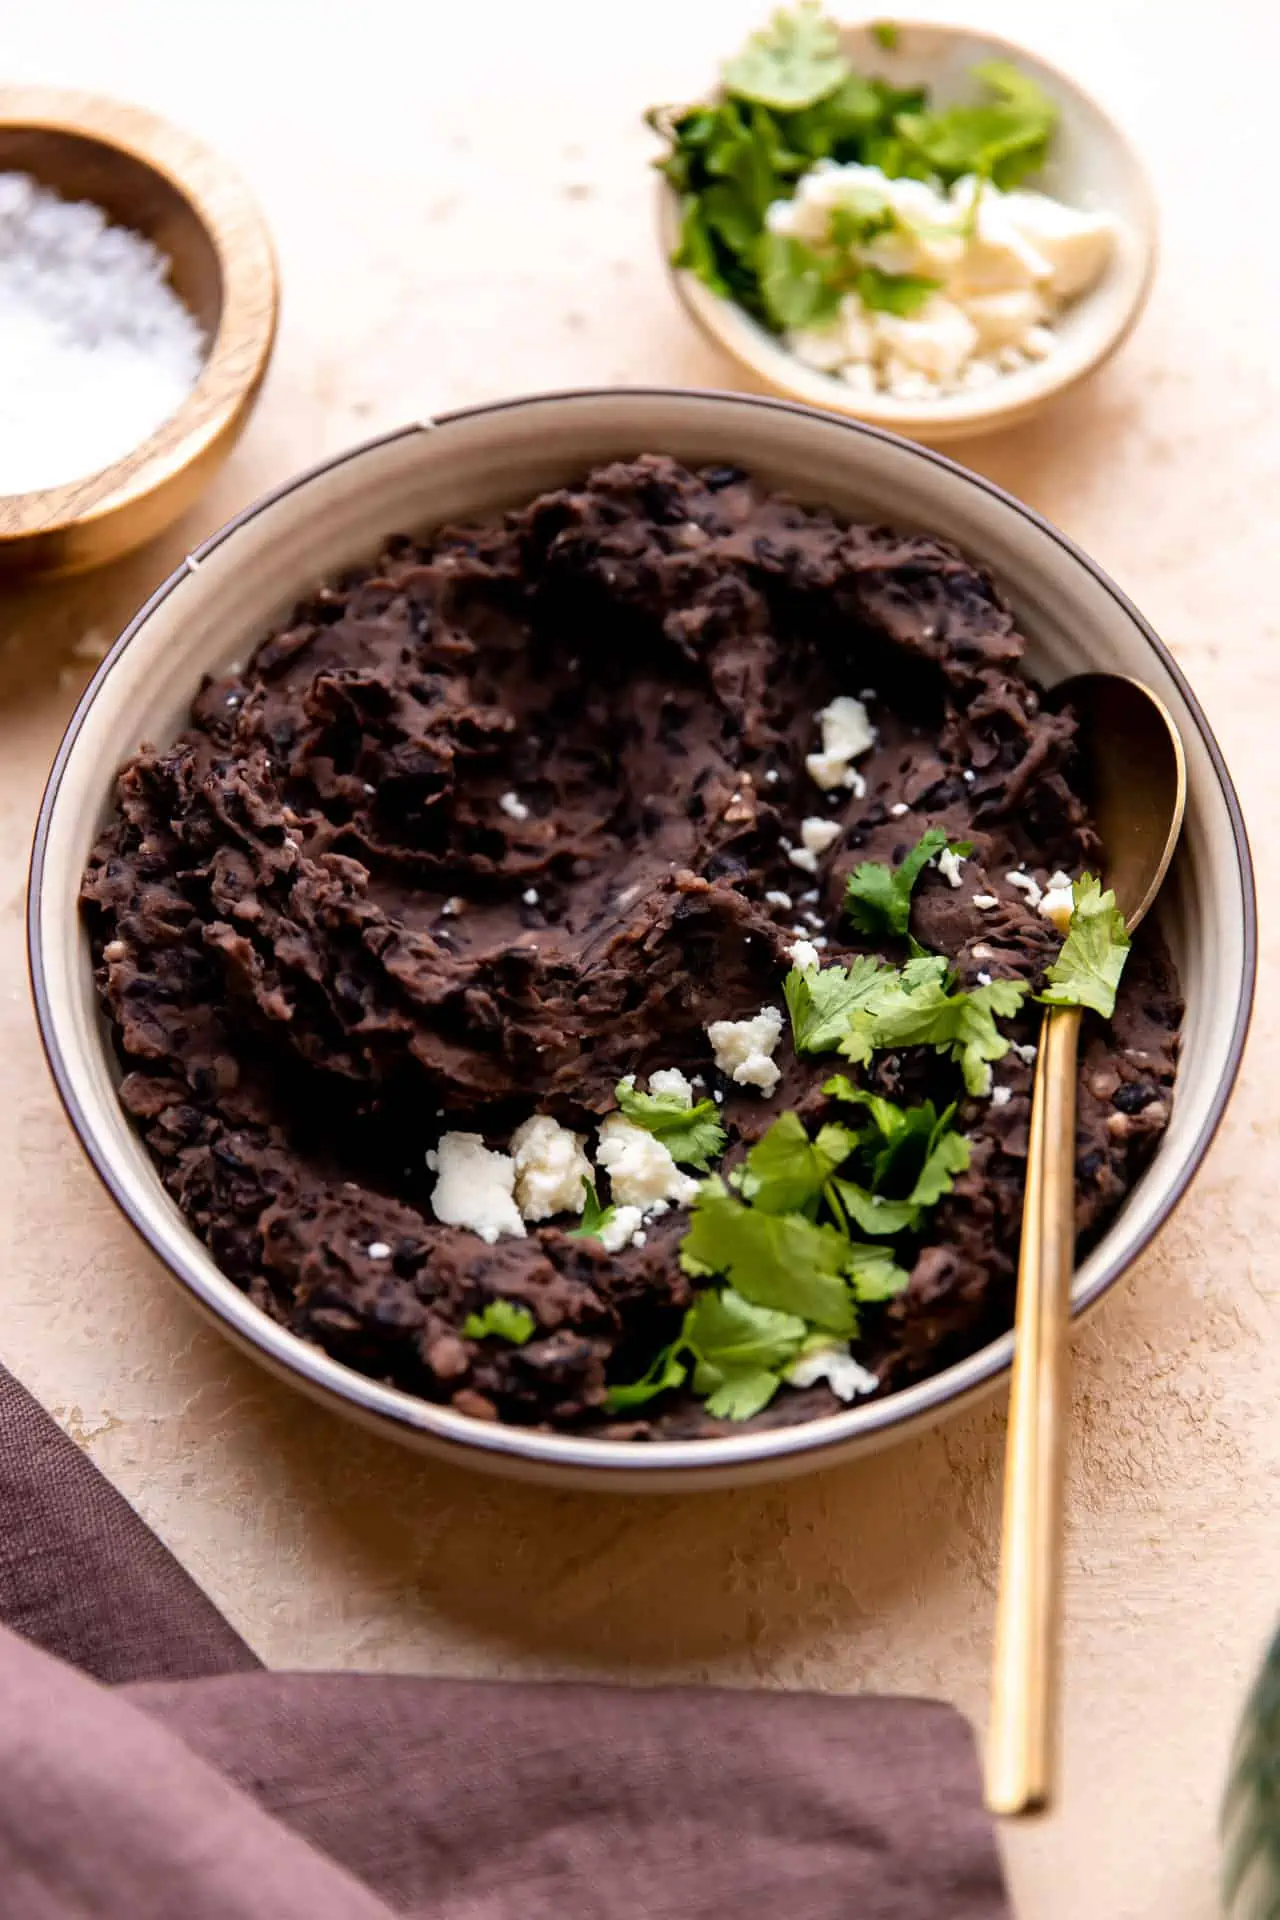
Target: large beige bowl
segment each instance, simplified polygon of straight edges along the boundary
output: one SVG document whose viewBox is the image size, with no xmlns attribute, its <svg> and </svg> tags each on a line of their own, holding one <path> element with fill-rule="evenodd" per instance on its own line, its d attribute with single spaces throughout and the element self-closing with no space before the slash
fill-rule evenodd
<svg viewBox="0 0 1280 1920">
<path fill-rule="evenodd" d="M 1028 183 L 1075 207 L 1106 209 L 1119 221 L 1119 236 L 1109 265 L 1097 284 L 1067 309 L 1056 326 L 1057 343 L 1051 355 L 976 391 L 919 401 L 856 393 L 844 380 L 804 366 L 777 338 L 736 304 L 715 294 L 690 272 L 672 269 L 673 282 L 692 318 L 737 364 L 754 389 L 836 411 L 935 445 L 978 437 L 1026 420 L 1111 357 L 1135 325 L 1148 298 L 1157 256 L 1157 216 L 1144 165 L 1123 131 L 1076 81 L 1022 47 L 977 30 L 934 24 L 901 23 L 892 49 L 881 46 L 869 24 L 842 29 L 843 46 L 856 69 L 903 86 L 927 84 L 942 107 L 975 98 L 971 69 L 985 60 L 1009 60 L 1037 80 L 1059 107 L 1060 120 L 1047 165 Z M 659 186 L 659 231 L 668 260 L 678 239 L 679 203 L 665 180 Z"/>
<path fill-rule="evenodd" d="M 1009 1336 L 909 1391 L 805 1425 L 705 1441 L 632 1446 L 476 1422 L 355 1373 L 272 1323 L 223 1275 L 172 1204 L 116 1099 L 117 1063 L 98 1011 L 76 893 L 91 843 L 109 809 L 114 769 L 144 741 L 167 742 L 180 727 L 200 678 L 237 660 L 319 580 L 375 553 L 383 536 L 516 504 L 601 462 L 654 449 L 693 463 L 745 463 L 768 482 L 849 514 L 889 520 L 949 537 L 995 570 L 1032 641 L 1031 668 L 1048 683 L 1087 668 L 1115 669 L 1144 679 L 1172 709 L 1186 741 L 1189 787 L 1185 833 L 1160 909 L 1188 999 L 1184 1056 L 1171 1125 L 1151 1166 L 1075 1279 L 1075 1309 L 1089 1308 L 1146 1244 L 1186 1188 L 1216 1127 L 1236 1075 L 1250 1010 L 1255 964 L 1255 903 L 1247 841 L 1235 793 L 1202 712 L 1166 650 L 1115 586 L 1057 531 L 993 486 L 917 446 L 799 406 L 712 393 L 630 389 L 537 397 L 473 409 L 410 427 L 334 459 L 276 491 L 211 538 L 160 588 L 103 662 L 73 718 L 51 774 L 37 830 L 29 898 L 30 961 L 39 1022 L 58 1088 L 85 1149 L 120 1206 L 194 1300 L 259 1360 L 334 1407 L 436 1454 L 499 1472 L 581 1487 L 667 1489 L 768 1479 L 868 1450 L 921 1426 L 997 1384 L 1011 1361 Z"/>
</svg>

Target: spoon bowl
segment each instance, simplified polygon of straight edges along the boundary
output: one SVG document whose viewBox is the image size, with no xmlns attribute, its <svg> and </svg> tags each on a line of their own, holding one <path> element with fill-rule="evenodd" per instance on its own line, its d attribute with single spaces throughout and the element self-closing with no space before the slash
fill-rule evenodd
<svg viewBox="0 0 1280 1920">
<path fill-rule="evenodd" d="M 1168 870 L 1181 830 L 1186 803 L 1187 779 L 1185 752 L 1175 722 L 1162 701 L 1138 681 L 1122 675 L 1091 673 L 1062 682 L 1050 695 L 1053 707 L 1070 706 L 1078 718 L 1084 785 L 1103 846 L 1103 881 L 1112 890 L 1130 933 L 1150 909 Z"/>
</svg>

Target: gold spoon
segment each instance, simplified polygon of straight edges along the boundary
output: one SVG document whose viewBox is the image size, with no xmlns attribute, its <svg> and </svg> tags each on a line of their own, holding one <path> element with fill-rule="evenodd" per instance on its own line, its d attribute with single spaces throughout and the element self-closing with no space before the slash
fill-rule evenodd
<svg viewBox="0 0 1280 1920">
<path fill-rule="evenodd" d="M 985 1786 L 988 1811 L 1009 1816 L 1042 1810 L 1052 1797 L 1055 1743 L 1055 1680 L 1066 1419 L 1065 1356 L 1074 1260 L 1076 1091 L 1080 1008 L 1048 1007 L 1042 1024 L 1033 1091 L 1019 1266 L 1014 1354 L 1005 1469 L 1002 1548 Z M 1139 682 L 1118 675 L 1090 674 L 1068 680 L 1053 691 L 1052 704 L 1070 704 L 1078 716 L 1087 794 L 1103 847 L 1104 876 L 1131 933 L 1148 910 L 1166 874 L 1181 830 L 1186 798 L 1186 760 L 1175 722 L 1160 700 Z"/>
</svg>

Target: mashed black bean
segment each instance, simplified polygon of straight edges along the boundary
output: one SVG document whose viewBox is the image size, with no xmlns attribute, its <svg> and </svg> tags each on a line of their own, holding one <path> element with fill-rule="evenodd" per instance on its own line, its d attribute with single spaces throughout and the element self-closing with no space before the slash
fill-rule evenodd
<svg viewBox="0 0 1280 1920">
<path fill-rule="evenodd" d="M 989 577 L 948 545 L 804 508 L 725 467 L 692 472 L 661 456 L 608 466 L 491 524 L 390 541 L 378 562 L 316 592 L 238 674 L 204 685 L 182 737 L 129 763 L 82 887 L 100 987 L 125 1075 L 120 1092 L 176 1202 L 223 1268 L 267 1314 L 360 1370 L 480 1417 L 637 1436 L 717 1431 L 696 1401 L 668 1400 L 648 1421 L 609 1424 L 605 1382 L 635 1377 L 676 1330 L 692 1293 L 677 1256 L 687 1217 L 679 1208 L 652 1222 L 645 1243 L 614 1255 L 551 1224 L 493 1244 L 433 1219 L 426 1154 L 447 1128 L 475 1131 L 499 1148 L 535 1109 L 584 1131 L 612 1107 L 619 1077 L 677 1066 L 721 1093 L 732 1162 L 785 1107 L 818 1121 L 830 1061 L 797 1060 L 783 1037 L 780 1087 L 766 1100 L 715 1073 L 705 1026 L 779 1005 L 790 945 L 822 933 L 825 962 L 868 948 L 840 919 L 844 877 L 854 860 L 897 861 L 931 825 L 974 843 L 957 888 L 930 868 L 915 892 L 912 930 L 971 987 L 980 975 L 1039 982 L 1059 937 L 1004 875 L 1096 868 L 1100 849 L 1075 781 L 1073 718 L 1046 710 L 1019 666 L 1024 642 Z M 930 1219 L 903 1296 L 865 1315 L 858 1353 L 887 1392 L 981 1345 L 1011 1322 L 1036 1011 L 1007 1024 L 1019 1045 L 996 1067 L 997 1101 L 964 1098 L 955 1067 L 923 1048 L 877 1056 L 870 1082 L 895 1099 L 959 1099 L 972 1162 Z M 1096 1235 L 1130 1186 L 1167 1121 L 1181 1007 L 1175 975 L 1153 931 L 1132 953 L 1113 1023 L 1088 1026 L 1080 1071 L 1078 1226 Z M 804 763 L 820 743 L 815 714 L 838 695 L 864 695 L 879 737 L 858 763 L 866 794 L 818 789 Z M 497 1297 L 527 1306 L 537 1330 L 524 1346 L 467 1339 L 462 1323 Z M 780 1394 L 761 1421 L 803 1420 L 839 1404 L 825 1386 Z M 789 857 L 814 814 L 840 826 L 811 875 Z"/>
</svg>

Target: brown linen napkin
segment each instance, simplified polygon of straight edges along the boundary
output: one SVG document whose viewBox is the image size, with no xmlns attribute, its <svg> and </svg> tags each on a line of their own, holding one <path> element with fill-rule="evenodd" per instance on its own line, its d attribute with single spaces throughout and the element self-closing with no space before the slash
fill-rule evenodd
<svg viewBox="0 0 1280 1920">
<path fill-rule="evenodd" d="M 970 1730 L 950 1708 L 932 1702 L 695 1690 L 466 1682 L 377 1676 L 268 1673 L 126 1504 L 18 1386 L 0 1369 L 0 1617 L 18 1632 L 0 1631 L 0 1914 L 7 1920 L 169 1920 L 387 1920 L 394 1914 L 446 1920 L 1009 1920 L 993 1838 L 983 1813 Z"/>
</svg>

